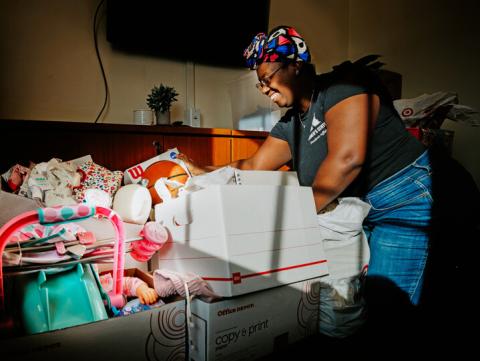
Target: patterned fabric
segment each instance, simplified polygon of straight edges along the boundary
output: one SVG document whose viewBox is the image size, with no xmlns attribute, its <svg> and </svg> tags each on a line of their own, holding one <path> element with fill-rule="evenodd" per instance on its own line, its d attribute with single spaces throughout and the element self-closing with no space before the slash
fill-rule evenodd
<svg viewBox="0 0 480 361">
<path fill-rule="evenodd" d="M 248 67 L 253 70 L 257 68 L 259 64 L 266 62 L 279 62 L 286 63 L 303 61 L 304 62 L 310 62 L 311 58 L 308 48 L 304 40 L 294 28 L 287 26 L 280 26 L 273 29 L 267 37 L 264 33 L 257 34 L 253 39 L 251 43 L 244 52 L 244 56 Z"/>
<path fill-rule="evenodd" d="M 37 240 L 53 236 L 57 236 L 64 240 L 69 241 L 76 238 L 74 237 L 80 232 L 85 232 L 84 228 L 76 223 L 66 223 L 51 225 L 44 225 L 36 223 L 25 226 L 11 235 L 7 243 L 13 243 L 22 242 L 34 239 Z"/>
<path fill-rule="evenodd" d="M 80 219 L 87 218 L 95 214 L 95 208 L 80 204 L 81 205 L 69 206 L 56 207 L 38 208 L 38 214 L 39 220 L 41 224 L 62 222 L 76 219 Z"/>
<path fill-rule="evenodd" d="M 123 171 L 111 171 L 91 161 L 87 161 L 78 168 L 83 174 L 83 178 L 79 187 L 74 189 L 74 196 L 77 202 L 82 202 L 85 197 L 85 191 L 92 188 L 96 189 L 100 189 L 106 192 L 113 197 L 120 186 L 123 176 Z"/>
</svg>

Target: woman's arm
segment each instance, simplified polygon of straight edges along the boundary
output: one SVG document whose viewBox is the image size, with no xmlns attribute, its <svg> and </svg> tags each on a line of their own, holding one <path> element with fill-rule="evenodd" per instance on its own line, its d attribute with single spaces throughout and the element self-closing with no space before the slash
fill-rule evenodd
<svg viewBox="0 0 480 361">
<path fill-rule="evenodd" d="M 359 94 L 342 100 L 327 111 L 325 118 L 327 129 L 328 154 L 318 170 L 312 185 L 317 212 L 321 210 L 340 195 L 353 181 L 359 174 L 365 161 L 367 151 L 369 135 L 378 116 L 380 104 L 378 96 L 370 94 Z"/>
<path fill-rule="evenodd" d="M 287 142 L 283 140 L 270 136 L 268 136 L 264 142 L 252 157 L 245 159 L 235 161 L 230 164 L 232 167 L 244 170 L 277 170 L 291 159 L 291 154 L 289 146 Z"/>
<path fill-rule="evenodd" d="M 253 156 L 249 158 L 235 161 L 229 164 L 225 164 L 239 169 L 246 170 L 276 170 L 286 163 L 291 159 L 291 154 L 289 146 L 287 142 L 283 140 L 270 136 L 269 135 Z M 222 166 L 206 166 L 202 167 L 195 165 L 185 154 L 179 154 L 178 158 L 184 161 L 193 175 L 196 175 L 211 171 L 221 167 Z"/>
</svg>

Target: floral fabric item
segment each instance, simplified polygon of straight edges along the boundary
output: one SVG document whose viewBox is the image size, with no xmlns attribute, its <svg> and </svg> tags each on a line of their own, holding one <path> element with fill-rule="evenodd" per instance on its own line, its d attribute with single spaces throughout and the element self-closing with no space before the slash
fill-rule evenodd
<svg viewBox="0 0 480 361">
<path fill-rule="evenodd" d="M 83 177 L 80 186 L 74 190 L 74 196 L 77 202 L 82 202 L 85 197 L 85 191 L 88 189 L 98 189 L 106 191 L 112 198 L 120 186 L 123 176 L 123 171 L 112 171 L 91 161 L 87 161 L 78 168 L 83 175 Z"/>
</svg>

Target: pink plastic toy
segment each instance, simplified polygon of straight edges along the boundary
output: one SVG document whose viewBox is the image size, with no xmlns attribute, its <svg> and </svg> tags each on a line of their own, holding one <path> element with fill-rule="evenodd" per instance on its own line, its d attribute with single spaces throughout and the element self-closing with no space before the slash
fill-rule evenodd
<svg viewBox="0 0 480 361">
<path fill-rule="evenodd" d="M 125 232 L 122 220 L 117 213 L 110 209 L 102 207 L 89 207 L 83 204 L 78 205 L 46 208 L 39 208 L 38 210 L 26 212 L 15 217 L 5 224 L 0 230 L 0 309 L 1 321 L 0 328 L 13 324 L 4 314 L 5 308 L 4 290 L 3 285 L 2 255 L 8 240 L 13 233 L 26 226 L 35 223 L 50 224 L 82 220 L 90 217 L 96 214 L 101 215 L 109 219 L 113 224 L 116 236 L 116 240 L 114 252 L 113 277 L 113 289 L 109 294 L 111 304 L 116 307 L 123 307 L 125 301 L 122 295 L 123 291 L 124 253 Z"/>
<path fill-rule="evenodd" d="M 131 256 L 136 260 L 140 262 L 145 262 L 149 260 L 153 255 L 157 251 L 164 245 L 168 238 L 168 232 L 165 227 L 160 224 L 156 222 L 147 222 L 144 227 L 141 233 L 144 239 L 136 241 L 131 244 Z"/>
</svg>

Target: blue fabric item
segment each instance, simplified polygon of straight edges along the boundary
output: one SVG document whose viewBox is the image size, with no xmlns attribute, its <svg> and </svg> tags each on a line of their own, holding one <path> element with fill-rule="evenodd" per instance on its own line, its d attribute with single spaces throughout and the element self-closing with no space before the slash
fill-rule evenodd
<svg viewBox="0 0 480 361">
<path fill-rule="evenodd" d="M 286 63 L 303 61 L 304 62 L 310 62 L 311 56 L 307 46 L 302 36 L 293 28 L 289 26 L 282 25 L 271 30 L 269 34 L 259 33 L 253 38 L 249 46 L 245 49 L 244 54 L 247 67 L 253 70 L 257 68 L 261 63 L 268 62 L 279 62 Z"/>
<path fill-rule="evenodd" d="M 366 195 L 364 200 L 371 205 L 371 209 L 364 224 L 364 228 L 369 241 L 371 257 L 367 275 L 367 283 L 369 278 L 384 278 L 406 293 L 414 306 L 419 304 L 424 278 L 424 272 L 428 256 L 429 241 L 428 230 L 431 218 L 432 201 L 432 187 L 431 166 L 427 150 L 422 155 L 409 165 L 378 184 Z"/>
<path fill-rule="evenodd" d="M 117 316 L 123 316 L 148 310 L 152 308 L 149 306 L 141 303 L 139 299 L 135 298 L 127 303 L 116 315 Z"/>
</svg>

